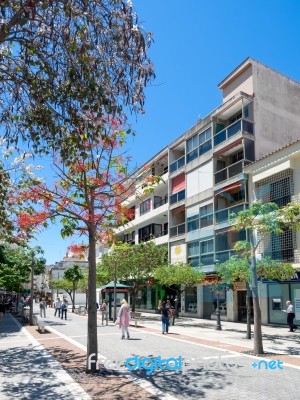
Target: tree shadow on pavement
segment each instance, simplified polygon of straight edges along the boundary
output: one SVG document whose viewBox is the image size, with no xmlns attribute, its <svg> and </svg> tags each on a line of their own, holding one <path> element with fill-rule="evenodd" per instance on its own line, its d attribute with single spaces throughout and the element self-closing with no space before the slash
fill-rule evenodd
<svg viewBox="0 0 300 400">
<path fill-rule="evenodd" d="M 0 351 L 1 369 L 1 378 L 3 383 L 1 389 L 1 398 L 34 400 L 35 399 L 56 399 L 63 395 L 65 400 L 74 399 L 73 395 L 66 389 L 54 373 L 56 369 L 46 356 L 45 351 L 30 346 L 26 347 L 16 347 Z"/>
</svg>

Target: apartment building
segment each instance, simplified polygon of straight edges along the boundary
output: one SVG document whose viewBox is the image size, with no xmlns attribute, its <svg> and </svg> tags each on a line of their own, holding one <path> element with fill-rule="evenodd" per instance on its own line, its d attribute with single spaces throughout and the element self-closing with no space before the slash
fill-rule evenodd
<svg viewBox="0 0 300 400">
<path fill-rule="evenodd" d="M 201 265 L 207 276 L 207 281 L 213 279 L 216 263 L 226 261 L 233 253 L 233 246 L 237 241 L 245 239 L 245 231 L 236 232 L 231 230 L 228 217 L 231 212 L 237 212 L 246 208 L 250 201 L 248 187 L 248 174 L 243 171 L 245 167 L 300 138 L 300 85 L 291 79 L 248 57 L 218 85 L 223 97 L 222 104 L 143 165 L 135 174 L 139 181 L 136 186 L 136 191 L 153 175 L 161 175 L 163 179 L 154 189 L 153 193 L 141 198 L 133 195 L 127 202 L 127 206 L 132 209 L 132 220 L 117 230 L 118 239 L 126 242 L 137 243 L 148 240 L 154 240 L 157 244 L 168 246 L 170 262 L 188 262 L 195 267 Z M 187 289 L 181 299 L 181 313 L 206 318 L 214 318 L 216 300 L 209 286 L 198 285 Z M 244 315 L 246 292 L 244 287 L 240 285 L 239 290 L 232 291 L 224 289 L 220 296 L 222 318 L 233 321 L 242 320 Z M 172 293 L 163 288 L 147 285 L 139 294 L 141 309 L 154 309 L 158 299 L 162 297 L 168 297 L 172 300 Z"/>
<path fill-rule="evenodd" d="M 280 207 L 284 206 L 292 201 L 299 202 L 300 198 L 300 139 L 278 150 L 248 166 L 244 170 L 248 176 L 249 198 L 250 202 L 254 201 L 269 202 L 274 202 Z M 262 322 L 265 324 L 270 323 L 274 324 L 279 323 L 285 324 L 286 316 L 282 311 L 285 307 L 286 300 L 291 300 L 295 306 L 297 323 L 300 323 L 300 232 L 288 229 L 280 235 L 269 235 L 262 243 L 259 247 L 257 256 L 258 258 L 268 256 L 273 259 L 291 263 L 295 270 L 295 275 L 291 280 L 282 282 L 272 281 L 269 282 L 265 281 L 259 283 L 260 300 L 262 312 Z"/>
</svg>

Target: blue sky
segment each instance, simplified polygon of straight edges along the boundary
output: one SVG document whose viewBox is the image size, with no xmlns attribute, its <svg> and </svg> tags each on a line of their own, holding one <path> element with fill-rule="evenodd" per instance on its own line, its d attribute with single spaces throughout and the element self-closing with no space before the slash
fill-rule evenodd
<svg viewBox="0 0 300 400">
<path fill-rule="evenodd" d="M 249 56 L 263 63 L 300 83 L 300 0 L 254 0 L 246 2 L 239 0 L 132 0 L 140 21 L 146 31 L 153 32 L 154 40 L 150 53 L 156 72 L 156 79 L 146 91 L 145 114 L 137 116 L 137 121 L 131 116 L 132 125 L 137 134 L 129 145 L 129 153 L 132 157 L 134 164 L 141 165 L 191 127 L 198 119 L 205 116 L 222 102 L 221 94 L 217 86 L 227 75 Z M 45 256 L 49 264 L 62 259 L 71 240 L 62 240 L 59 235 L 59 226 L 55 226 L 38 235 L 38 243 L 45 251 Z"/>
</svg>

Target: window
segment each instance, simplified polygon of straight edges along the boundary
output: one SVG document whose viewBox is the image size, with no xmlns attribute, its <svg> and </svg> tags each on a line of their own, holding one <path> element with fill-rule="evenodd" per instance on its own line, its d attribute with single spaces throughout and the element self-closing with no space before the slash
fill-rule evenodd
<svg viewBox="0 0 300 400">
<path fill-rule="evenodd" d="M 150 198 L 146 200 L 140 204 L 140 215 L 142 215 L 150 211 L 151 206 L 151 202 Z"/>
<path fill-rule="evenodd" d="M 231 156 L 231 164 L 233 164 L 243 159 L 244 158 L 243 153 L 243 151 L 241 151 Z"/>
<path fill-rule="evenodd" d="M 196 135 L 187 141 L 187 163 L 188 163 L 192 161 L 199 156 L 200 156 L 210 150 L 211 150 L 212 146 L 211 133 L 211 127 L 209 127 L 209 128 L 199 134 Z"/>
<path fill-rule="evenodd" d="M 211 240 L 204 241 L 200 243 L 201 256 L 203 254 L 205 254 L 213 252 L 213 239 L 209 239 Z"/>
<path fill-rule="evenodd" d="M 188 232 L 193 231 L 199 229 L 199 215 L 194 215 L 196 216 L 188 217 L 187 220 L 187 226 Z"/>
<path fill-rule="evenodd" d="M 188 244 L 188 256 L 193 256 L 198 255 L 200 254 L 199 247 L 199 242 L 197 241 L 198 242 L 193 242 Z"/>
<path fill-rule="evenodd" d="M 200 227 L 203 228 L 207 226 L 213 225 L 213 203 L 200 207 Z"/>
<path fill-rule="evenodd" d="M 214 240 L 212 239 L 211 239 L 204 241 L 200 242 L 200 254 L 201 252 L 200 259 L 200 263 L 203 265 L 210 265 L 214 264 Z"/>
<path fill-rule="evenodd" d="M 199 139 L 198 134 L 197 134 L 187 141 L 187 153 L 188 153 L 197 148 L 199 144 Z"/>
</svg>

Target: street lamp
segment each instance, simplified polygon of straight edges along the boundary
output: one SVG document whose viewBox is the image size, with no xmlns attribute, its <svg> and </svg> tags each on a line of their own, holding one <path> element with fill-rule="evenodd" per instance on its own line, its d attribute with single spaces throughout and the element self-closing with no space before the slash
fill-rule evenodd
<svg viewBox="0 0 300 400">
<path fill-rule="evenodd" d="M 216 325 L 215 330 L 222 330 L 220 315 L 219 300 L 219 285 L 218 283 L 213 286 L 215 286 L 216 298 L 217 302 L 216 313 Z M 219 260 L 215 260 L 215 264 L 218 264 L 219 262 Z"/>
<path fill-rule="evenodd" d="M 215 330 L 222 330 L 221 322 L 220 317 L 219 299 L 219 290 L 217 287 L 216 295 L 217 299 L 216 316 L 217 320 Z"/>
</svg>

